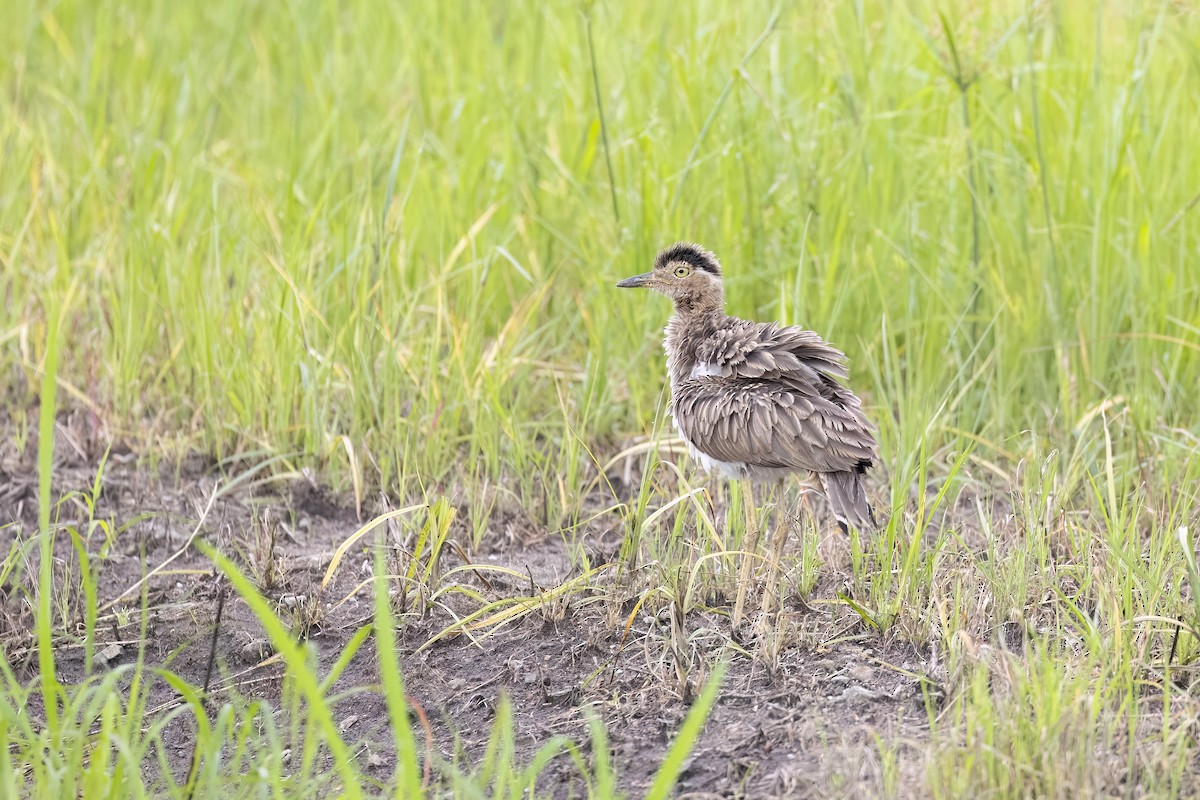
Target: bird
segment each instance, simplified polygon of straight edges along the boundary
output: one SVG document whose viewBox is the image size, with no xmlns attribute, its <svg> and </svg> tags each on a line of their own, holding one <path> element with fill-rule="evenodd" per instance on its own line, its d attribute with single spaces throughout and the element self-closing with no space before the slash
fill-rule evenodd
<svg viewBox="0 0 1200 800">
<path fill-rule="evenodd" d="M 818 477 L 831 512 L 844 533 L 852 527 L 865 532 L 875 527 L 875 516 L 866 494 L 864 475 L 876 463 L 878 446 L 859 397 L 842 382 L 849 379 L 846 355 L 812 331 L 796 326 L 746 320 L 726 314 L 722 267 L 715 254 L 692 242 L 678 242 L 658 252 L 650 271 L 619 281 L 617 288 L 648 288 L 671 299 L 675 309 L 665 328 L 664 346 L 670 389 L 670 416 L 693 458 L 708 472 L 743 482 L 743 509 L 746 516 L 744 550 L 754 555 L 759 536 L 751 485 L 811 473 Z M 733 618 L 736 627 L 742 617 L 751 559 L 744 556 Z M 771 575 L 775 578 L 787 532 L 776 531 Z M 775 580 L 770 580 L 763 611 L 773 606 Z"/>
</svg>

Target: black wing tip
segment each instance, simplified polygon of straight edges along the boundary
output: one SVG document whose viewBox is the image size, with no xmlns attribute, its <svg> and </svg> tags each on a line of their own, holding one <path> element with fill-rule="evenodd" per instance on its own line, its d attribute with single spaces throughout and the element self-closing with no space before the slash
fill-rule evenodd
<svg viewBox="0 0 1200 800">
<path fill-rule="evenodd" d="M 876 530 L 879 526 L 873 507 L 868 505 L 866 511 L 866 520 L 859 520 L 853 523 L 854 527 L 858 530 L 866 530 L 869 523 L 869 530 Z M 842 533 L 848 535 L 851 523 L 840 515 L 836 517 L 836 521 Z"/>
<path fill-rule="evenodd" d="M 680 241 L 662 250 L 655 259 L 655 268 L 660 267 L 672 262 L 685 262 L 695 269 L 702 270 L 717 277 L 721 277 L 721 269 L 719 261 L 715 255 L 698 244 L 684 241 Z"/>
<path fill-rule="evenodd" d="M 865 472 L 873 466 L 873 461 L 870 459 L 860 459 L 855 465 L 855 472 L 860 475 L 865 474 Z"/>
</svg>

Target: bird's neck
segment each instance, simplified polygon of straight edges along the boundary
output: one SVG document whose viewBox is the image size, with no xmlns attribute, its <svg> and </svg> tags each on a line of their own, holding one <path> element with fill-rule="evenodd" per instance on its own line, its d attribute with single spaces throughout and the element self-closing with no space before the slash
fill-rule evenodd
<svg viewBox="0 0 1200 800">
<path fill-rule="evenodd" d="M 724 299 L 722 294 L 718 291 L 707 291 L 691 294 L 684 294 L 673 299 L 676 318 L 686 319 L 693 318 L 700 318 L 723 313 Z"/>
<path fill-rule="evenodd" d="M 666 327 L 664 344 L 668 359 L 667 365 L 672 385 L 676 385 L 689 376 L 697 362 L 696 352 L 700 343 L 713 333 L 724 315 L 722 304 L 688 305 L 676 300 L 675 313 L 670 319 Z"/>
</svg>

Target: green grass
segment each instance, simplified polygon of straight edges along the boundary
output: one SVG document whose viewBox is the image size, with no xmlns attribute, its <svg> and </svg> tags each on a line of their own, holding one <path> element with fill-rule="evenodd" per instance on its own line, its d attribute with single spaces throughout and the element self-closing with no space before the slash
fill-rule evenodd
<svg viewBox="0 0 1200 800">
<path fill-rule="evenodd" d="M 91 403 L 125 437 L 164 437 L 225 455 L 256 449 L 299 454 L 346 487 L 356 475 L 400 493 L 439 481 L 508 480 L 515 501 L 565 514 L 581 481 L 578 438 L 592 445 L 646 424 L 659 406 L 661 381 L 656 338 L 665 304 L 616 293 L 612 280 L 644 266 L 659 245 L 678 236 L 703 240 L 726 259 L 732 311 L 804 321 L 846 348 L 882 420 L 894 468 L 924 437 L 961 448 L 968 433 L 1010 448 L 1023 430 L 1058 440 L 1100 402 L 1116 396 L 1141 430 L 1190 422 L 1197 360 L 1194 215 L 1173 221 L 1200 187 L 1200 166 L 1186 131 L 1197 96 L 1194 13 L 1166 2 L 1129 10 L 1052 4 L 1028 19 L 1024 3 L 947 11 L 954 52 L 932 7 L 915 4 L 785 10 L 748 65 L 734 71 L 770 19 L 770 8 L 646 9 L 599 4 L 591 11 L 621 220 L 614 219 L 579 5 L 494 5 L 481 14 L 448 4 L 369 4 L 10 5 L 6 12 L 1 229 L 4 233 L 3 388 L 14 404 L 34 400 L 48 305 L 72 295 L 61 377 L 73 402 Z M 963 128 L 950 52 L 977 78 L 966 93 L 973 127 Z M 975 264 L 968 177 L 975 175 L 980 254 Z"/>
<path fill-rule="evenodd" d="M 1200 14 L 1188 3 L 963 2 L 755 3 L 422 2 L 152 3 L 13 0 L 0 14 L 0 394 L 19 445 L 53 429 L 54 402 L 94 413 L 106 436 L 130 443 L 143 459 L 171 464 L 195 450 L 281 472 L 309 468 L 362 503 L 382 491 L 406 504 L 446 501 L 467 514 L 475 547 L 500 511 L 567 534 L 595 512 L 588 495 L 608 490 L 597 469 L 636 435 L 663 426 L 662 300 L 618 293 L 614 280 L 644 270 L 658 246 L 687 237 L 723 257 L 732 313 L 803 323 L 844 348 L 880 433 L 887 529 L 854 542 L 845 573 L 856 612 L 870 630 L 934 648 L 945 665 L 946 707 L 933 708 L 916 791 L 952 798 L 992 787 L 998 797 L 1101 795 L 1124 773 L 1139 792 L 1175 796 L 1196 785 L 1195 701 L 1168 673 L 1195 660 L 1199 624 L 1195 560 L 1177 533 L 1196 534 L 1200 466 L 1200 153 Z M 141 729 L 143 661 L 117 693 L 112 673 L 71 690 L 41 728 L 20 713 L 31 692 L 56 696 L 48 643 L 69 617 L 50 565 L 51 454 L 43 446 L 37 609 L 41 684 L 4 680 L 2 782 L 34 793 L 87 786 L 89 763 L 137 782 L 156 752 L 156 723 Z M 731 561 L 741 516 L 724 492 L 638 456 L 636 506 L 609 503 L 629 531 L 623 558 L 652 566 L 611 583 L 613 609 L 627 598 L 687 615 Z M 217 717 L 201 744 L 235 749 L 245 763 L 294 745 L 307 762 L 285 793 L 357 775 L 319 715 L 285 731 L 255 707 Z M 287 701 L 322 708 L 320 680 L 298 648 L 287 659 L 300 672 Z M 1000 652 L 995 631 L 1010 622 L 1025 631 L 1024 651 Z M 822 567 L 808 550 L 788 581 L 809 590 Z M 680 630 L 671 659 L 687 684 L 689 633 Z M 96 561 L 80 612 L 95 626 Z M 319 740 L 343 773 L 317 775 Z M 393 719 L 403 718 L 402 685 L 385 687 Z M 494 786 L 464 770 L 455 786 Z"/>
</svg>

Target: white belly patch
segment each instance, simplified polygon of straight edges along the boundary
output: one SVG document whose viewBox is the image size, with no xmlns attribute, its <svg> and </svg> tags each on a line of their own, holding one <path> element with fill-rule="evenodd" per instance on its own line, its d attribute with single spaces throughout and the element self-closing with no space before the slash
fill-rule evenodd
<svg viewBox="0 0 1200 800">
<path fill-rule="evenodd" d="M 741 462 L 726 462 L 715 459 L 699 450 L 689 441 L 685 439 L 690 454 L 701 466 L 706 472 L 723 475 L 728 478 L 737 479 L 748 477 L 747 465 Z"/>
</svg>

